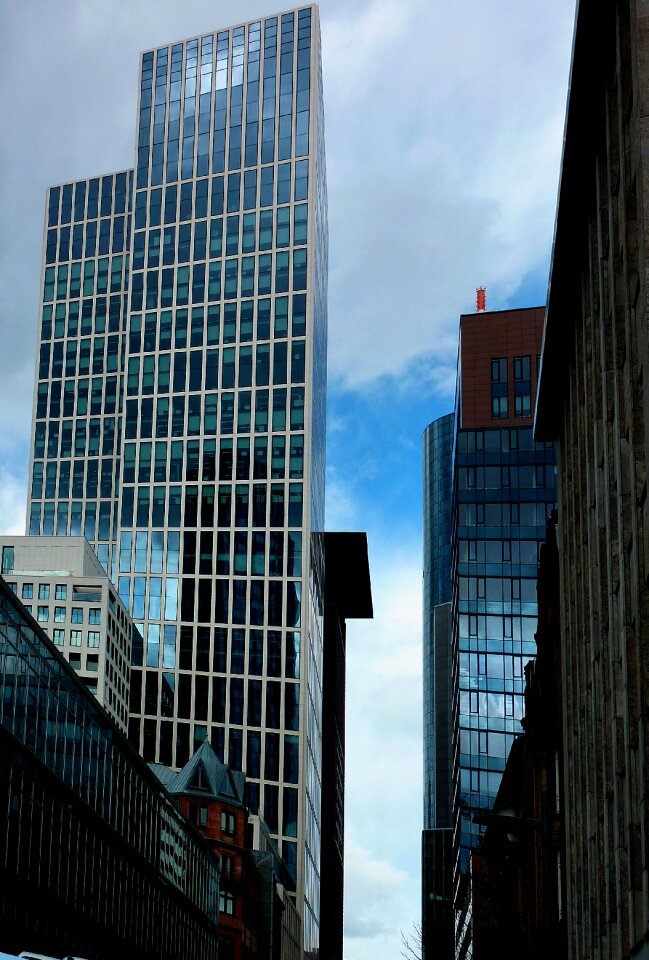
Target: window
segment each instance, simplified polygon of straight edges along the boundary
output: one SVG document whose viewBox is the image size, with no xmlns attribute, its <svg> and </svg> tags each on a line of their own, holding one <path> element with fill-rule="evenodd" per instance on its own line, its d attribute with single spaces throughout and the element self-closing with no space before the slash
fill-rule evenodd
<svg viewBox="0 0 649 960">
<path fill-rule="evenodd" d="M 50 584 L 44 583 L 39 584 L 38 594 L 38 598 L 44 600 L 49 599 L 50 595 Z"/>
<path fill-rule="evenodd" d="M 31 599 L 33 596 L 33 583 L 24 583 L 22 587 L 22 599 Z"/>
<path fill-rule="evenodd" d="M 70 634 L 70 643 L 72 646 L 76 646 L 80 647 L 82 643 L 82 631 L 78 630 L 72 630 Z"/>
<path fill-rule="evenodd" d="M 221 828 L 223 832 L 227 833 L 234 834 L 235 830 L 235 817 L 233 814 L 223 811 L 221 815 Z"/>
<path fill-rule="evenodd" d="M 61 606 L 56 606 L 54 610 L 54 623 L 64 623 L 66 618 L 66 612 L 65 607 Z"/>
<path fill-rule="evenodd" d="M 86 658 L 86 670 L 93 672 L 98 672 L 98 656 L 90 654 Z"/>
<path fill-rule="evenodd" d="M 233 894 L 222 889 L 219 894 L 219 906 L 220 912 L 230 915 L 234 915 L 235 909 L 235 898 Z"/>
<path fill-rule="evenodd" d="M 204 828 L 206 828 L 208 823 L 208 809 L 206 805 L 202 804 L 201 803 L 199 811 L 199 825 Z"/>
<path fill-rule="evenodd" d="M 491 385 L 492 407 L 492 418 L 506 418 L 508 415 L 508 392 L 507 369 L 507 358 L 497 358 L 491 360 Z"/>
<path fill-rule="evenodd" d="M 2 550 L 2 574 L 5 575 L 13 571 L 14 567 L 15 548 L 12 546 L 4 546 Z"/>
<path fill-rule="evenodd" d="M 48 622 L 49 618 L 49 607 L 46 605 L 39 605 L 37 612 L 37 620 L 40 622 Z"/>
<path fill-rule="evenodd" d="M 528 417 L 531 416 L 531 356 L 514 357 L 514 382 L 515 404 L 515 415 Z"/>
<path fill-rule="evenodd" d="M 99 625 L 101 621 L 101 608 L 89 608 L 89 624 L 94 625 Z"/>
<path fill-rule="evenodd" d="M 63 646 L 64 642 L 64 630 L 60 628 L 55 628 L 53 631 L 53 642 L 58 646 Z"/>
<path fill-rule="evenodd" d="M 73 607 L 71 613 L 71 622 L 77 624 L 83 623 L 83 608 Z"/>
<path fill-rule="evenodd" d="M 55 600 L 67 600 L 67 586 L 64 584 L 56 584 L 55 589 Z"/>
<path fill-rule="evenodd" d="M 13 582 L 8 582 L 7 585 L 10 590 L 15 594 L 17 593 L 17 583 Z"/>
<path fill-rule="evenodd" d="M 91 648 L 98 648 L 100 645 L 100 636 L 99 631 L 89 631 L 87 637 L 87 646 Z"/>
<path fill-rule="evenodd" d="M 81 658 L 80 654 L 71 653 L 68 657 L 69 662 L 72 667 L 78 670 L 81 666 Z"/>
</svg>

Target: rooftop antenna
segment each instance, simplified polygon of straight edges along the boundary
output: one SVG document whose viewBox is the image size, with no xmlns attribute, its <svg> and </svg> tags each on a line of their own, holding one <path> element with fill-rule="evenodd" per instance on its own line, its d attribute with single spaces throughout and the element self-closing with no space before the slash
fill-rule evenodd
<svg viewBox="0 0 649 960">
<path fill-rule="evenodd" d="M 486 289 L 484 286 L 476 287 L 476 310 L 478 313 L 482 313 L 486 311 Z"/>
</svg>

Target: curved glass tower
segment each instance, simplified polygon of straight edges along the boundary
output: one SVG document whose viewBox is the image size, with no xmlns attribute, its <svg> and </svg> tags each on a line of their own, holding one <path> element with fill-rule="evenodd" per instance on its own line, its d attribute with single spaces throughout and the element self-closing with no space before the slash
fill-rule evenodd
<svg viewBox="0 0 649 960">
<path fill-rule="evenodd" d="M 452 801 L 451 606 L 452 591 L 451 568 L 452 489 L 453 477 L 452 465 L 455 417 L 452 413 L 437 419 L 426 428 L 423 439 L 424 447 L 424 640 L 423 644 L 424 710 L 424 829 L 422 839 L 422 940 L 425 954 L 435 944 L 435 950 L 451 951 L 453 941 L 452 882 Z"/>
</svg>

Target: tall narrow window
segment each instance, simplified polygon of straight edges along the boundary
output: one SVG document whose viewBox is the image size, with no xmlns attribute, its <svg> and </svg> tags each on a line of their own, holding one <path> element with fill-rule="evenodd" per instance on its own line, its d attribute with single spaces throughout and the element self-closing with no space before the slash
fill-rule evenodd
<svg viewBox="0 0 649 960">
<path fill-rule="evenodd" d="M 497 358 L 491 360 L 491 385 L 492 407 L 492 418 L 506 418 L 508 415 L 508 392 L 507 369 L 507 358 Z"/>
<path fill-rule="evenodd" d="M 515 415 L 518 417 L 527 417 L 531 416 L 531 360 L 530 356 L 514 357 L 514 383 L 515 405 Z"/>
<path fill-rule="evenodd" d="M 11 573 L 14 568 L 14 555 L 15 551 L 13 546 L 5 546 L 2 550 L 2 573 L 3 575 Z"/>
</svg>

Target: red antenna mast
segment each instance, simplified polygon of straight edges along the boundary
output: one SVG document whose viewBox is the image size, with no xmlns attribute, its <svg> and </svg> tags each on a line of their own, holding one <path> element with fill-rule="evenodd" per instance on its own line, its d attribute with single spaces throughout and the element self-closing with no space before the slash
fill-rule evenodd
<svg viewBox="0 0 649 960">
<path fill-rule="evenodd" d="M 476 309 L 478 313 L 486 312 L 486 288 L 483 286 L 479 286 L 481 287 L 476 288 Z"/>
</svg>

